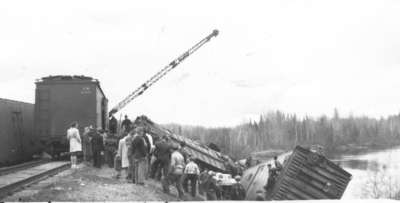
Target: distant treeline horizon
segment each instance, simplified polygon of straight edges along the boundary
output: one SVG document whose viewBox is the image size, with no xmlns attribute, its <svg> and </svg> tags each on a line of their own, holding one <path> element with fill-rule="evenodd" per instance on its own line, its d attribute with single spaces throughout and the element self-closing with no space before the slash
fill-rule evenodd
<svg viewBox="0 0 400 203">
<path fill-rule="evenodd" d="M 261 114 L 257 121 L 253 120 L 247 121 L 233 127 L 210 127 L 194 126 L 175 124 L 168 124 L 162 125 L 175 133 L 185 136 L 198 141 L 204 144 L 213 143 L 219 146 L 222 152 L 227 154 L 236 159 L 241 159 L 247 157 L 253 152 L 275 149 L 286 150 L 290 150 L 297 145 L 308 146 L 315 145 L 319 145 L 323 146 L 327 155 L 365 151 L 369 149 L 381 149 L 400 145 L 400 114 L 379 118 L 379 119 L 366 116 L 357 116 L 349 115 L 345 117 L 341 117 L 338 109 L 334 109 L 332 117 L 324 115 L 317 117 L 311 117 L 305 116 L 300 118 L 294 114 L 287 114 L 279 110 Z"/>
</svg>

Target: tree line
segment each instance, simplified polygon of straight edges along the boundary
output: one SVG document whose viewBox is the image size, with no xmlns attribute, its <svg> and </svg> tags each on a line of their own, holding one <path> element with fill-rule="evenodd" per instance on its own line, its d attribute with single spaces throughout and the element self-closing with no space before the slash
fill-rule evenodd
<svg viewBox="0 0 400 203">
<path fill-rule="evenodd" d="M 214 143 L 220 147 L 222 152 L 227 154 L 236 159 L 241 159 L 247 157 L 253 152 L 275 149 L 285 150 L 289 150 L 298 145 L 304 146 L 319 145 L 323 146 L 328 156 L 340 153 L 346 153 L 362 151 L 370 149 L 374 149 L 392 147 L 400 144 L 400 114 L 378 119 L 365 116 L 353 117 L 355 116 L 340 117 L 337 109 L 335 109 L 333 116 L 329 117 L 325 115 L 315 118 L 307 116 L 300 118 L 294 114 L 286 114 L 280 111 L 271 112 L 260 115 L 258 121 L 249 121 L 233 127 L 208 128 L 199 126 L 187 126 L 175 124 L 169 124 L 164 126 L 176 133 L 198 141 L 204 144 Z"/>
</svg>

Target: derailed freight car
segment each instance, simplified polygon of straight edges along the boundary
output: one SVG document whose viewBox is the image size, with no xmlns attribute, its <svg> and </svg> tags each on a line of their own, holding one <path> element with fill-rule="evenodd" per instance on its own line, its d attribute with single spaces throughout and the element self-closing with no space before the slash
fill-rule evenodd
<svg viewBox="0 0 400 203">
<path fill-rule="evenodd" d="M 33 118 L 34 104 L 30 103 L 23 102 L 5 99 L 0 98 L 0 162 L 0 166 L 5 166 L 17 163 L 28 160 L 32 157 L 32 154 L 36 152 L 39 146 L 37 145 L 36 140 L 33 135 Z"/>
<path fill-rule="evenodd" d="M 216 171 L 222 172 L 226 172 L 228 163 L 232 162 L 229 157 L 218 152 L 202 144 L 190 139 L 180 135 L 175 134 L 168 130 L 155 123 L 149 119 L 145 116 L 140 116 L 136 118 L 133 124 L 134 127 L 140 127 L 138 126 L 144 127 L 147 131 L 153 138 L 153 140 L 157 140 L 161 137 L 165 136 L 169 137 L 172 142 L 178 144 L 183 142 L 186 144 L 185 148 L 190 155 L 194 158 L 195 162 L 199 164 L 201 168 L 205 168 Z"/>
<path fill-rule="evenodd" d="M 279 156 L 278 159 L 283 165 L 283 169 L 275 179 L 275 182 L 269 191 L 265 191 L 264 187 L 267 183 L 269 176 L 268 164 L 274 165 L 272 160 L 255 166 L 245 171 L 241 182 L 246 190 L 246 200 L 255 200 L 257 196 L 257 191 L 261 190 L 265 192 L 265 198 L 269 200 L 300 200 L 323 199 L 340 199 L 352 177 L 352 175 L 319 153 L 299 146 L 298 146 L 292 151 Z"/>
<path fill-rule="evenodd" d="M 84 127 L 91 125 L 95 128 L 108 129 L 108 112 L 107 105 L 108 101 L 100 86 L 99 81 L 90 77 L 82 76 L 50 76 L 39 79 L 36 83 L 36 89 L 34 122 L 35 134 L 39 139 L 43 149 L 54 155 L 68 151 L 68 145 L 66 137 L 66 132 L 73 121 L 79 122 L 79 129 L 82 133 Z"/>
</svg>

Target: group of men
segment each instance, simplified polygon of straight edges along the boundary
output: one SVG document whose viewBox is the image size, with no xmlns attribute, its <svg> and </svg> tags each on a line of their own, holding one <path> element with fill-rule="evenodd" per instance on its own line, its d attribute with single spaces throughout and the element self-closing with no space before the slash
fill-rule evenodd
<svg viewBox="0 0 400 203">
<path fill-rule="evenodd" d="M 108 165 L 115 168 L 116 172 L 115 178 L 121 178 L 123 172 L 129 182 L 140 185 L 144 185 L 146 179 L 150 178 L 161 181 L 162 190 L 166 193 L 170 193 L 170 185 L 174 185 L 177 189 L 179 198 L 183 198 L 185 192 L 190 194 L 191 196 L 196 197 L 198 187 L 200 195 L 206 193 L 207 200 L 244 200 L 245 194 L 243 187 L 239 184 L 240 176 L 235 177 L 236 182 L 229 191 L 225 190 L 216 177 L 216 173 L 205 169 L 201 172 L 199 167 L 194 158 L 186 151 L 186 144 L 182 142 L 178 144 L 166 136 L 154 140 L 145 127 L 132 126 L 132 122 L 126 116 L 122 126 L 123 136 L 119 138 L 117 146 L 114 152 L 107 150 L 107 141 L 110 136 L 115 135 L 114 127 L 110 126 L 110 133 L 100 129 L 95 129 L 90 126 L 85 128 L 81 140 L 79 135 L 78 124 L 74 123 L 68 131 L 68 135 L 71 147 L 77 143 L 81 144 L 81 148 L 75 151 L 83 151 L 83 159 L 86 163 L 92 161 L 94 167 L 101 168 L 103 154 L 107 163 L 113 158 L 113 163 Z M 73 168 L 76 167 L 76 152 L 71 153 L 71 161 L 73 164 Z"/>
<path fill-rule="evenodd" d="M 71 168 L 78 168 L 77 161 L 77 155 L 81 152 L 83 152 L 83 160 L 86 162 L 93 161 L 93 165 L 98 168 L 102 167 L 101 166 L 103 150 L 104 150 L 104 140 L 106 136 L 106 131 L 99 129 L 95 129 L 91 126 L 85 127 L 84 132 L 81 137 L 79 133 L 78 126 L 78 122 L 73 122 L 70 127 L 67 131 L 67 139 L 69 140 L 69 144 L 71 157 Z"/>
<path fill-rule="evenodd" d="M 106 139 L 108 135 L 106 131 L 101 129 L 95 129 L 91 126 L 89 126 L 84 128 L 84 131 L 82 135 L 82 143 L 83 161 L 88 162 L 93 162 L 93 166 L 97 168 L 101 168 L 103 161 L 103 155 L 105 155 L 105 151 L 107 143 L 106 144 Z M 106 158 L 105 162 L 108 162 L 109 157 L 105 156 Z"/>
<path fill-rule="evenodd" d="M 172 185 L 176 187 L 178 193 L 178 197 L 182 199 L 185 192 L 190 194 L 192 197 L 196 197 L 198 187 L 200 195 L 206 193 L 207 200 L 221 200 L 226 199 L 243 200 L 245 197 L 244 187 L 239 184 L 240 176 L 236 177 L 237 182 L 232 186 L 230 191 L 224 191 L 221 184 L 217 180 L 215 172 L 204 169 L 201 173 L 199 167 L 195 160 L 191 155 L 186 148 L 186 143 L 182 142 L 178 143 L 171 140 L 168 136 L 158 137 L 155 141 L 145 127 L 135 127 L 129 126 L 124 129 L 131 129 L 119 142 L 115 163 L 117 172 L 116 178 L 120 178 L 124 170 L 127 180 L 133 183 L 144 185 L 144 180 L 151 178 L 160 181 L 164 193 L 170 193 L 170 186 Z"/>
<path fill-rule="evenodd" d="M 205 193 L 207 200 L 245 200 L 246 192 L 244 188 L 240 182 L 241 176 L 237 175 L 234 177 L 235 183 L 228 185 L 224 185 L 221 180 L 217 178 L 218 174 L 214 171 L 205 169 L 201 173 L 199 179 L 200 179 L 199 184 L 199 194 L 204 194 Z"/>
<path fill-rule="evenodd" d="M 123 170 L 126 174 L 126 178 L 131 182 L 137 184 L 144 185 L 144 181 L 148 178 L 152 178 L 157 180 L 161 180 L 163 190 L 166 194 L 170 192 L 169 187 L 172 183 L 177 189 L 179 198 L 183 198 L 183 191 L 188 192 L 188 182 L 191 182 L 191 193 L 194 197 L 196 195 L 196 191 L 195 187 L 200 170 L 198 166 L 186 151 L 184 148 L 185 144 L 183 142 L 179 145 L 170 141 L 168 137 L 162 137 L 154 142 L 152 136 L 147 133 L 147 129 L 143 127 L 135 127 L 119 141 L 115 162 L 117 173 L 116 178 L 120 178 Z M 130 127 L 126 129 L 132 129 Z"/>
</svg>

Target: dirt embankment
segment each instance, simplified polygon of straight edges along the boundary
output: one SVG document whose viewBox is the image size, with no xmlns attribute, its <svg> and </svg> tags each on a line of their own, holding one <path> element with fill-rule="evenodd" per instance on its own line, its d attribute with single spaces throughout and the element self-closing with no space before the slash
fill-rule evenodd
<svg viewBox="0 0 400 203">
<path fill-rule="evenodd" d="M 150 180 L 146 181 L 145 187 L 129 183 L 124 179 L 122 178 L 118 180 L 111 177 L 115 174 L 114 170 L 104 166 L 103 169 L 97 169 L 82 165 L 81 168 L 73 170 L 71 169 L 32 185 L 19 192 L 5 198 L 4 201 L 88 201 L 178 201 L 176 189 L 175 191 L 171 185 L 171 194 L 169 195 L 162 192 L 161 182 Z M 190 199 L 185 195 L 185 200 L 194 200 Z"/>
</svg>

